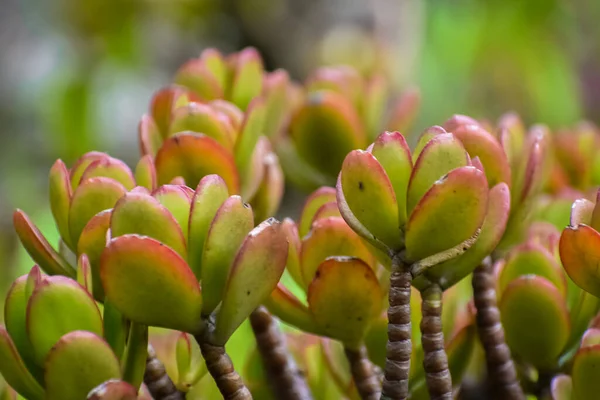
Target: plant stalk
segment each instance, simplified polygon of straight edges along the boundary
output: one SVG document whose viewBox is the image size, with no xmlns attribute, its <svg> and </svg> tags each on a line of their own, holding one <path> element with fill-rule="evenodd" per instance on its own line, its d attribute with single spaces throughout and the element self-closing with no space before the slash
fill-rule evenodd
<svg viewBox="0 0 600 400">
<path fill-rule="evenodd" d="M 352 376 L 357 390 L 362 400 L 379 400 L 381 393 L 381 384 L 378 376 L 375 371 L 373 364 L 370 361 L 365 346 L 361 346 L 358 350 L 354 350 L 345 348 L 345 353 L 350 365 Z"/>
<path fill-rule="evenodd" d="M 251 400 L 252 396 L 239 374 L 235 370 L 232 362 L 230 358 L 227 354 L 224 346 L 218 346 L 210 344 L 200 337 L 196 337 L 206 364 L 208 370 L 215 382 L 220 392 L 225 400 Z"/>
<path fill-rule="evenodd" d="M 412 347 L 411 336 L 410 302 L 412 277 L 408 267 L 402 260 L 400 254 L 396 254 L 392 259 L 392 271 L 390 277 L 388 320 L 388 334 L 387 351 L 381 399 L 403 400 L 408 398 L 409 391 L 408 382 Z"/>
<path fill-rule="evenodd" d="M 452 380 L 448 365 L 448 360 L 445 348 L 441 317 L 442 311 L 442 291 L 440 285 L 433 284 L 421 293 L 422 297 L 422 318 L 420 326 L 422 335 L 422 345 L 424 353 L 423 365 L 426 375 L 426 383 L 431 400 L 452 400 Z"/>
<path fill-rule="evenodd" d="M 146 369 L 144 375 L 144 381 L 150 393 L 155 400 L 184 400 L 185 396 L 182 392 L 178 391 L 175 385 L 167 374 L 164 366 L 160 360 L 157 357 L 152 345 L 148 345 L 148 352 L 146 364 Z"/>
<path fill-rule="evenodd" d="M 148 337 L 148 327 L 134 322 L 131 322 L 127 345 L 123 357 L 122 366 L 123 364 L 123 380 L 129 383 L 135 388 L 139 388 L 144 378 L 147 361 Z"/>
<path fill-rule="evenodd" d="M 256 338 L 257 346 L 262 358 L 263 364 L 275 395 L 278 399 L 301 400 L 312 400 L 312 396 L 302 372 L 299 370 L 295 361 L 287 349 L 286 338 L 279 328 L 278 323 L 274 317 L 270 314 L 264 306 L 259 306 L 250 316 L 250 322 Z"/>
<path fill-rule="evenodd" d="M 491 258 L 487 257 L 473 272 L 472 282 L 474 297 L 474 303 L 477 310 L 476 320 L 479 337 L 485 351 L 488 376 L 491 382 L 496 399 L 524 400 L 525 396 L 518 380 L 515 366 L 509 349 L 505 341 L 504 329 L 501 323 L 499 310 L 497 304 L 497 299 Z"/>
</svg>

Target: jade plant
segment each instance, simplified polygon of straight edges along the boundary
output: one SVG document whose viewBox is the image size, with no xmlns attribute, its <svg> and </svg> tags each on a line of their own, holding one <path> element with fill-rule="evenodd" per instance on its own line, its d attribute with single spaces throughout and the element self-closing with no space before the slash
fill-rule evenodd
<svg viewBox="0 0 600 400">
<path fill-rule="evenodd" d="M 228 56 L 209 48 L 177 70 L 171 83 L 155 91 L 138 126 L 139 158 L 132 167 L 100 150 L 83 154 L 69 167 L 59 159 L 49 170 L 49 206 L 58 232 L 59 242 L 51 244 L 23 209 L 13 212 L 15 232 L 35 264 L 29 273 L 16 279 L 5 297 L 4 324 L 0 328 L 0 371 L 7 385 L 1 395 L 17 393 L 28 399 L 180 399 L 210 398 L 241 399 L 451 399 L 469 390 L 474 381 L 500 399 L 591 399 L 596 394 L 599 345 L 600 278 L 596 267 L 600 245 L 600 209 L 596 200 L 598 131 L 590 122 L 554 132 L 541 123 L 527 127 L 516 113 L 505 113 L 496 123 L 457 114 L 413 138 L 409 131 L 421 103 L 417 88 L 394 94 L 385 75 L 363 75 L 348 66 L 319 67 L 299 85 L 284 70 L 266 71 L 258 51 L 250 47 Z M 279 210 L 287 182 L 309 192 L 295 221 Z M 239 361 L 240 342 L 248 356 Z"/>
</svg>

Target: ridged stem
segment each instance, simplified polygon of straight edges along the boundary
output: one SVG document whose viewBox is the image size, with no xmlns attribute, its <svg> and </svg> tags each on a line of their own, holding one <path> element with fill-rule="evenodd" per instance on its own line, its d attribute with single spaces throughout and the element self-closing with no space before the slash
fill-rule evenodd
<svg viewBox="0 0 600 400">
<path fill-rule="evenodd" d="M 474 303 L 477 310 L 476 320 L 479 337 L 485 352 L 488 375 L 492 385 L 495 398 L 502 400 L 524 400 L 525 396 L 518 380 L 515 366 L 511 356 L 510 350 L 506 344 L 504 330 L 500 318 L 500 314 L 497 304 L 497 299 L 491 258 L 487 257 L 473 272 L 472 283 L 474 295 Z"/>
<path fill-rule="evenodd" d="M 369 359 L 365 346 L 361 346 L 358 350 L 355 350 L 346 348 L 345 351 L 346 356 L 349 362 L 352 375 L 356 388 L 362 400 L 379 400 L 381 393 L 381 383 L 372 363 Z"/>
<path fill-rule="evenodd" d="M 410 302 L 412 277 L 408 268 L 402 261 L 400 255 L 392 257 L 392 271 L 390 277 L 388 320 L 388 339 L 386 351 L 386 359 L 381 399 L 390 400 L 402 400 L 407 399 L 409 394 L 408 383 L 412 346 L 411 337 L 411 321 Z"/>
<path fill-rule="evenodd" d="M 239 374 L 235 370 L 232 362 L 225 350 L 224 346 L 217 346 L 210 344 L 201 338 L 195 337 L 198 342 L 208 370 L 215 382 L 224 400 L 251 400 L 252 396 Z"/>
<path fill-rule="evenodd" d="M 448 360 L 444 344 L 444 337 L 442 329 L 442 291 L 439 285 L 433 284 L 421 293 L 422 297 L 422 318 L 420 326 L 422 335 L 422 345 L 424 354 L 423 365 L 425 372 L 426 383 L 431 400 L 452 400 L 452 380 L 448 365 Z"/>
<path fill-rule="evenodd" d="M 146 364 L 146 369 L 144 373 L 144 381 L 150 393 L 155 400 L 184 400 L 185 396 L 182 392 L 178 391 L 171 379 L 167 374 L 164 366 L 161 361 L 157 358 L 156 354 L 152 346 L 148 344 L 148 352 Z"/>
<path fill-rule="evenodd" d="M 281 331 L 278 323 L 272 315 L 263 306 L 259 306 L 250 316 L 250 322 L 257 342 L 257 346 L 262 358 L 263 364 L 275 395 L 278 399 L 301 400 L 312 400 L 312 396 L 305 379 L 288 350 L 285 336 Z"/>
</svg>

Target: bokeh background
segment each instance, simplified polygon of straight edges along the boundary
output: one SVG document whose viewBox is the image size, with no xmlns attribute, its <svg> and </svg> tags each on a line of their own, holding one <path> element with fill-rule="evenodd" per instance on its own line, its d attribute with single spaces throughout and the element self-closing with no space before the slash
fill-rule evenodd
<svg viewBox="0 0 600 400">
<path fill-rule="evenodd" d="M 48 237 L 58 239 L 47 202 L 47 172 L 56 158 L 62 158 L 68 165 L 87 150 L 102 150 L 133 165 L 139 156 L 136 129 L 154 91 L 171 80 L 178 66 L 210 46 L 228 52 L 252 45 L 260 51 L 268 69 L 283 67 L 300 81 L 316 66 L 330 64 L 351 64 L 363 71 L 386 69 L 398 90 L 417 85 L 422 92 L 422 104 L 415 130 L 440 123 L 456 112 L 493 120 L 506 111 L 517 111 L 528 124 L 543 122 L 555 130 L 584 119 L 600 123 L 600 2 L 595 0 L 455 0 L 450 2 L 425 0 L 0 0 L 0 304 L 11 279 L 26 272 L 33 265 L 12 232 L 12 213 L 16 206 L 25 210 Z"/>
</svg>

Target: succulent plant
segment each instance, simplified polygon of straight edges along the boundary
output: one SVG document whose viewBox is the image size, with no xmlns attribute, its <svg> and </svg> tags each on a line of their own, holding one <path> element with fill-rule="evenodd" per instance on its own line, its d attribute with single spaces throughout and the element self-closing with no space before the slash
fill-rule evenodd
<svg viewBox="0 0 600 400">
<path fill-rule="evenodd" d="M 335 188 L 323 187 L 312 193 L 305 203 L 298 225 L 288 218 L 283 223 L 290 245 L 288 256 L 287 271 L 303 293 L 303 298 L 299 299 L 281 282 L 276 289 L 267 304 L 270 311 L 283 320 L 306 332 L 333 338 L 343 343 L 353 371 L 357 389 L 363 398 L 379 398 L 380 388 L 364 349 L 364 340 L 371 324 L 383 311 L 387 275 L 367 246 L 340 216 L 336 203 Z"/>
<path fill-rule="evenodd" d="M 348 66 L 321 67 L 307 78 L 304 87 L 306 94 L 304 101 L 293 111 L 288 131 L 289 135 L 279 142 L 277 148 L 287 177 L 298 186 L 307 190 L 312 190 L 320 186 L 333 185 L 346 154 L 353 150 L 365 147 L 376 138 L 379 133 L 386 129 L 391 130 L 400 129 L 404 131 L 411 125 L 419 106 L 420 100 L 419 92 L 415 89 L 408 90 L 393 105 L 389 104 L 392 97 L 389 91 L 389 84 L 384 76 L 377 75 L 367 78 L 360 75 L 358 71 Z"/>
</svg>

